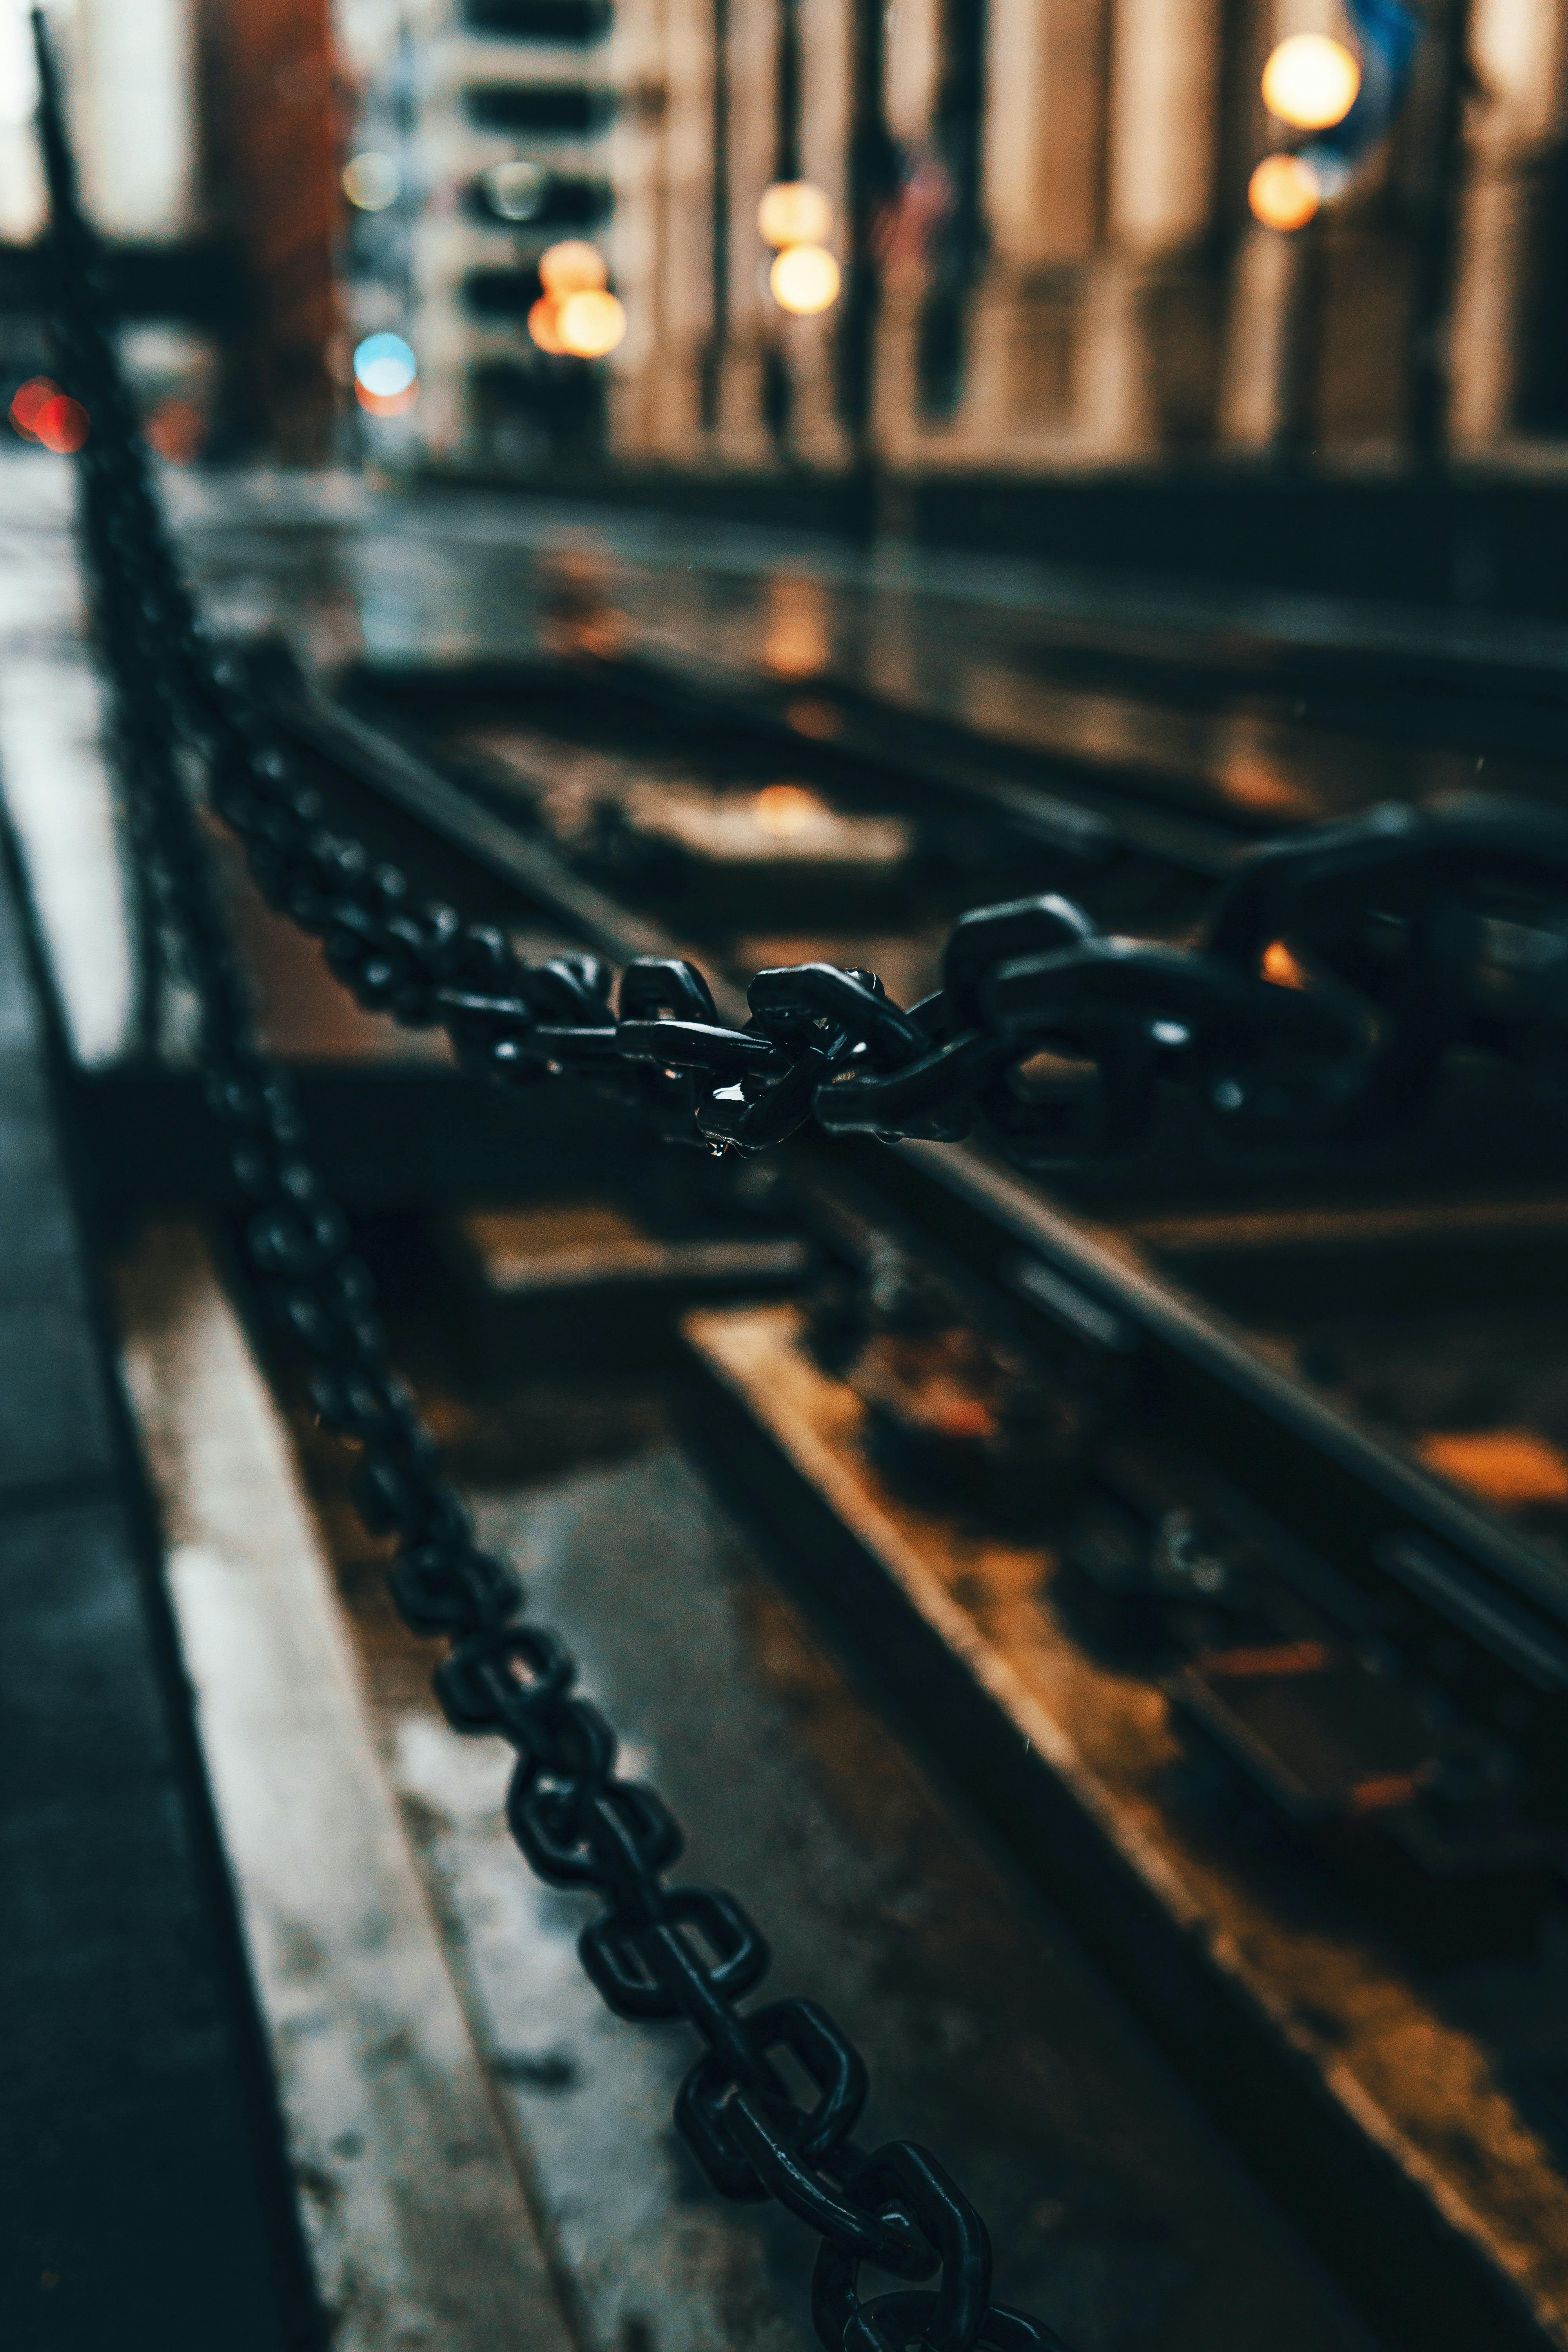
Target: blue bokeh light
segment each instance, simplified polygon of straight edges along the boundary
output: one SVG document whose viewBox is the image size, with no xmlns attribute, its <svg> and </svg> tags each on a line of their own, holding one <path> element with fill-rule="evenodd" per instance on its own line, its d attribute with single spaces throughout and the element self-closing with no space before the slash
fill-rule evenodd
<svg viewBox="0 0 1568 2352">
<path fill-rule="evenodd" d="M 417 376 L 417 362 L 411 346 L 401 337 L 387 331 L 369 336 L 356 347 L 353 361 L 354 377 L 366 392 L 380 398 L 395 397 L 409 389 Z"/>
</svg>

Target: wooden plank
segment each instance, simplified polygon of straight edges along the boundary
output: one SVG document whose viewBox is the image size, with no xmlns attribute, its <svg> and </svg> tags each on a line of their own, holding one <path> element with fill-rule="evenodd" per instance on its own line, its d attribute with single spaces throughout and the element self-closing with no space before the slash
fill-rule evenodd
<svg viewBox="0 0 1568 2352">
<path fill-rule="evenodd" d="M 270 2043 L 305 2228 L 340 2352 L 495 2352 L 501 2345 L 564 2352 L 570 2341 L 531 2217 L 519 2155 L 493 2105 L 368 1726 L 361 1685 L 280 1422 L 199 1235 L 172 1228 L 146 1242 L 122 1279 L 126 1373 L 166 1518 L 169 1580 L 218 1814 Z"/>
</svg>

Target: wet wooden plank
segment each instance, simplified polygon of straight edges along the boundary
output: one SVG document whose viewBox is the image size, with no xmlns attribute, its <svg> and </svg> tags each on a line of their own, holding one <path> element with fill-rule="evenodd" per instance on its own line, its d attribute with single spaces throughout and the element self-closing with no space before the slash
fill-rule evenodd
<svg viewBox="0 0 1568 2352">
<path fill-rule="evenodd" d="M 569 2340 L 531 2217 L 520 2157 L 493 2105 L 369 1729 L 360 1682 L 272 1402 L 200 1239 L 188 1230 L 168 1230 L 147 1242 L 121 1279 L 127 1378 L 165 1514 L 169 1579 L 214 1794 L 271 2048 L 305 2226 L 337 2352 L 493 2352 L 502 2344 L 565 2352 Z"/>
</svg>

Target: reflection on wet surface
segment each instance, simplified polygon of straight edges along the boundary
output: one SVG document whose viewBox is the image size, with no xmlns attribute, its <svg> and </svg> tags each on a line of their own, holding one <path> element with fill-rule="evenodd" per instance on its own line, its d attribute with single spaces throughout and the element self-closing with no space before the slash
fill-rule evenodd
<svg viewBox="0 0 1568 2352">
<path fill-rule="evenodd" d="M 1053 761 L 1109 781 L 1113 811 L 1137 797 L 1225 816 L 1236 840 L 1399 794 L 1418 797 L 1468 784 L 1562 798 L 1568 760 L 1400 740 L 1397 694 L 1358 732 L 1314 722 L 1331 611 L 1259 599 L 1251 612 L 1099 588 L 1025 566 L 853 549 L 762 532 L 467 495 L 377 496 L 346 478 L 183 477 L 171 485 L 190 565 L 216 630 L 282 635 L 316 675 L 367 677 L 497 806 L 524 820 L 623 903 L 650 912 L 738 982 L 773 963 L 869 961 L 905 1004 L 937 986 L 945 934 L 965 907 L 1051 887 L 1085 896 L 1106 928 L 1190 937 L 1208 883 L 1145 851 L 1076 862 L 993 803 L 967 806 L 839 748 L 849 713 L 894 706 L 900 723 L 1014 746 L 1016 774 L 1054 780 Z M 140 929 L 96 737 L 99 695 L 83 644 L 63 471 L 23 457 L 0 468 L 6 664 L 0 677 L 0 741 L 13 812 L 81 1059 L 111 1062 L 137 1043 Z M 1510 1328 L 1486 1333 L 1418 1301 L 1333 1317 L 1305 1279 L 1283 1318 L 1180 1251 L 1172 1262 L 1201 1292 L 1279 1339 L 1298 1370 L 1556 1552 L 1563 1503 L 1551 1484 L 1568 1422 L 1524 1375 L 1542 1349 Z M 1441 1111 L 1418 1141 L 1290 1153 L 1279 1167 L 1169 1134 L 1125 1166 L 1064 1180 L 1078 1205 L 1111 1223 L 1165 1200 L 1254 1199 L 1288 1181 L 1296 1196 L 1450 1191 L 1552 1152 L 1562 1118 L 1487 1087 Z M 236 900 L 272 1048 L 312 1059 L 446 1059 L 445 1045 L 361 1015 L 296 939 L 237 884 Z M 774 740 L 719 729 L 674 704 L 660 722 L 597 666 L 649 662 L 697 688 L 778 691 Z M 1381 624 L 1388 658 L 1531 661 L 1543 708 L 1568 666 L 1568 635 L 1398 630 Z M 1516 1376 L 1506 1398 L 1411 1402 L 1408 1381 L 1507 1360 Z M 1366 620 L 1346 658 L 1376 656 L 1379 627 Z M 468 682 L 486 665 L 515 688 L 480 694 Z M 177 1020 L 156 1041 L 177 1048 Z"/>
<path fill-rule="evenodd" d="M 827 692 L 791 709 L 800 732 L 821 740 L 837 732 L 832 690 L 939 720 L 1026 755 L 1047 775 L 1060 764 L 1254 832 L 1321 820 L 1391 797 L 1423 800 L 1476 784 L 1560 801 L 1568 766 L 1494 751 L 1489 773 L 1475 754 L 1327 730 L 1217 697 L 1218 708 L 1197 711 L 1131 682 L 1113 688 L 1039 674 L 1039 636 L 941 595 L 879 592 L 786 570 L 745 577 L 720 569 L 637 563 L 570 546 L 562 553 L 535 550 L 524 582 L 514 558 L 491 609 L 472 612 L 483 587 L 468 583 L 468 628 L 458 627 L 458 600 L 437 613 L 405 575 L 394 604 L 374 577 L 361 580 L 365 651 L 383 662 L 523 651 L 530 623 L 545 650 L 607 658 L 655 657 L 719 684 L 726 675 L 815 684 Z M 424 538 L 419 555 L 433 574 L 440 569 L 440 543 Z M 464 550 L 485 574 L 493 551 Z"/>
<path fill-rule="evenodd" d="M 1394 656 L 1438 663 L 1450 645 L 1475 659 L 1568 664 L 1568 647 L 1550 632 L 1396 625 L 1299 601 L 1257 596 L 1239 605 L 1200 592 L 1121 591 L 1018 563 L 894 551 L 877 554 L 787 534 L 470 495 L 374 496 L 354 483 L 180 478 L 175 487 L 190 554 L 220 626 L 281 628 L 319 671 L 357 656 L 393 665 L 570 653 L 668 659 L 692 672 L 838 688 L 986 736 L 1041 762 L 1079 765 L 1252 830 L 1315 820 L 1390 796 L 1418 799 L 1475 786 L 1561 802 L 1568 778 L 1568 724 L 1547 731 L 1563 749 L 1536 756 L 1468 738 L 1488 718 L 1455 726 L 1455 747 L 1398 739 L 1428 731 L 1428 697 L 1410 686 L 1364 700 L 1372 731 L 1315 719 L 1323 694 L 1268 675 L 1277 632 L 1289 654 L 1337 632 L 1358 659 L 1375 656 L 1381 633 Z M 832 703 L 803 697 L 804 733 L 833 727 Z"/>
</svg>

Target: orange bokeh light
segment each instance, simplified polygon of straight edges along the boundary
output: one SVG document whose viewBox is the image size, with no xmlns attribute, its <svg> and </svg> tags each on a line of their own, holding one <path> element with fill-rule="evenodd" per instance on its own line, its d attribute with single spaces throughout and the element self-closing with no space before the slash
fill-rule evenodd
<svg viewBox="0 0 1568 2352">
<path fill-rule="evenodd" d="M 1248 184 L 1248 203 L 1258 221 L 1273 229 L 1289 232 L 1305 226 L 1318 212 L 1322 198 L 1320 184 L 1310 166 L 1301 157 L 1281 152 L 1266 157 L 1257 167 Z"/>
<path fill-rule="evenodd" d="M 1272 115 L 1300 129 L 1322 130 L 1336 124 L 1347 115 L 1360 90 L 1363 72 L 1357 58 L 1342 43 L 1321 34 L 1299 34 L 1279 43 L 1269 57 L 1261 80 L 1262 96 Z"/>
<path fill-rule="evenodd" d="M 555 328 L 563 347 L 570 354 L 583 358 L 601 358 L 616 349 L 625 337 L 626 325 L 625 310 L 616 296 L 603 289 L 585 289 L 567 295 L 560 304 Z"/>
<path fill-rule="evenodd" d="M 366 414 L 375 416 L 392 416 L 403 414 L 414 406 L 418 397 L 417 382 L 411 383 L 396 394 L 375 394 L 356 380 L 354 389 L 358 404 Z"/>
<path fill-rule="evenodd" d="M 776 256 L 769 273 L 770 289 L 782 309 L 797 315 L 813 315 L 827 310 L 837 298 L 842 278 L 837 259 L 824 247 L 805 243 L 784 247 Z"/>
<path fill-rule="evenodd" d="M 618 299 L 600 287 L 565 292 L 549 290 L 537 300 L 529 313 L 528 331 L 536 346 L 551 355 L 594 359 L 605 357 L 621 342 L 626 331 L 626 312 Z"/>
<path fill-rule="evenodd" d="M 1262 975 L 1275 984 L 1302 990 L 1308 985 L 1304 970 L 1285 941 L 1277 939 L 1266 947 L 1261 961 Z"/>
<path fill-rule="evenodd" d="M 546 292 L 532 305 L 528 315 L 528 332 L 537 347 L 552 356 L 567 356 L 567 346 L 561 341 L 558 330 L 559 298 Z"/>
<path fill-rule="evenodd" d="M 758 230 L 764 242 L 777 248 L 801 244 L 819 245 L 825 243 L 833 226 L 833 206 L 826 194 L 810 182 L 775 182 L 765 190 L 758 207 Z"/>
<path fill-rule="evenodd" d="M 778 783 L 765 787 L 758 793 L 752 808 L 757 823 L 763 831 L 778 838 L 791 838 L 810 828 L 828 813 L 817 795 L 802 786 L 789 783 Z"/>
<path fill-rule="evenodd" d="M 538 265 L 540 280 L 547 294 L 563 298 L 584 291 L 598 291 L 607 287 L 608 267 L 595 247 L 584 239 L 567 239 L 549 247 L 541 257 Z"/>
</svg>

